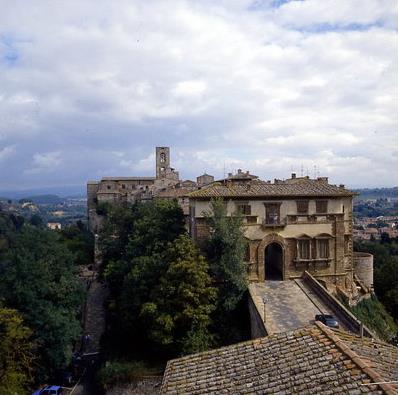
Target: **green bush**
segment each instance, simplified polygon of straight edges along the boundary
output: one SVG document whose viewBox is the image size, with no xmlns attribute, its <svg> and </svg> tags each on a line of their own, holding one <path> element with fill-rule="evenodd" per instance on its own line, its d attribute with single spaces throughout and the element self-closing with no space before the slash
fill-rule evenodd
<svg viewBox="0 0 398 395">
<path fill-rule="evenodd" d="M 394 320 L 379 301 L 375 295 L 370 298 L 364 299 L 359 303 L 357 305 L 350 308 L 354 315 L 379 336 L 382 340 L 389 341 L 398 335 L 398 328 L 394 321 Z"/>
<path fill-rule="evenodd" d="M 98 380 L 101 385 L 106 389 L 118 384 L 130 382 L 140 377 L 145 376 L 151 376 L 162 375 L 163 372 L 158 369 L 152 368 L 148 368 L 143 362 L 139 361 L 128 362 L 120 361 L 111 361 L 106 363 L 106 366 L 101 369 L 98 373 Z"/>
</svg>

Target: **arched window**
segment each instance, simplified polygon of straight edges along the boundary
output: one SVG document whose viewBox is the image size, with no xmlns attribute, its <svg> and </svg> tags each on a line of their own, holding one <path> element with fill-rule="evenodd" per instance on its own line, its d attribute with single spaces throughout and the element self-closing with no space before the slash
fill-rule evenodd
<svg viewBox="0 0 398 395">
<path fill-rule="evenodd" d="M 166 161 L 166 154 L 162 152 L 161 154 L 160 152 L 160 161 L 161 163 L 165 163 Z"/>
</svg>

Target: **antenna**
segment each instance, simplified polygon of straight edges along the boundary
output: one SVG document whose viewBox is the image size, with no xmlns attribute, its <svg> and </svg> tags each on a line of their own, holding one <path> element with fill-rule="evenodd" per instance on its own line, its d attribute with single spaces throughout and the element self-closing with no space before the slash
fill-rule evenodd
<svg viewBox="0 0 398 395">
<path fill-rule="evenodd" d="M 301 163 L 301 171 L 300 176 L 303 177 L 304 170 L 303 163 Z"/>
<path fill-rule="evenodd" d="M 225 169 L 225 161 L 224 159 L 223 170 L 223 178 L 224 180 L 226 176 Z"/>
<path fill-rule="evenodd" d="M 314 164 L 313 168 L 314 170 L 314 174 L 313 172 L 314 178 L 315 180 L 317 177 L 317 168 L 316 164 Z"/>
</svg>

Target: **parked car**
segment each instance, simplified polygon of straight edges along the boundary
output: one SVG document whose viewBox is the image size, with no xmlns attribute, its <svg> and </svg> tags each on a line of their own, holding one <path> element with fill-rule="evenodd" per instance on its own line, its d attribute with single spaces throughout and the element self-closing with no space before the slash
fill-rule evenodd
<svg viewBox="0 0 398 395">
<path fill-rule="evenodd" d="M 62 387 L 58 386 L 47 386 L 34 392 L 32 395 L 61 395 L 63 394 L 63 390 Z"/>
<path fill-rule="evenodd" d="M 325 314 L 320 314 L 315 316 L 315 320 L 321 322 L 327 326 L 333 328 L 339 328 L 339 324 L 337 320 L 333 315 Z"/>
</svg>

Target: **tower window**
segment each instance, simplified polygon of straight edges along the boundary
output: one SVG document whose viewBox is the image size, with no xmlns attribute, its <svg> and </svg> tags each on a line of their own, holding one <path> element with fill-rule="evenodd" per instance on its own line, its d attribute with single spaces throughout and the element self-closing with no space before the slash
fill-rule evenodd
<svg viewBox="0 0 398 395">
<path fill-rule="evenodd" d="M 162 163 L 166 162 L 166 154 L 162 152 L 160 155 L 160 162 Z"/>
</svg>

